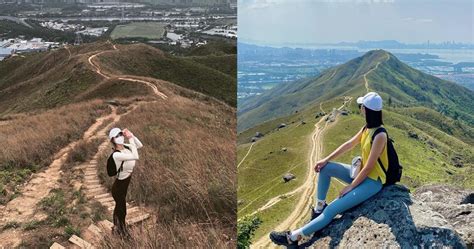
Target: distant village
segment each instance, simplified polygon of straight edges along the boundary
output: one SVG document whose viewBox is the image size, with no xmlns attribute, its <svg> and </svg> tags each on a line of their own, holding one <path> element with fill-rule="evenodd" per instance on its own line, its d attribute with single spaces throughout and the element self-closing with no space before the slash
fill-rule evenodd
<svg viewBox="0 0 474 249">
<path fill-rule="evenodd" d="M 104 35 L 109 35 L 117 23 L 146 22 L 154 22 L 164 27 L 164 32 L 162 37 L 158 39 L 147 39 L 147 42 L 154 44 L 163 44 L 185 48 L 194 46 L 198 47 L 207 44 L 209 40 L 219 38 L 237 40 L 236 15 L 220 14 L 208 14 L 209 9 L 204 7 L 175 8 L 164 10 L 148 9 L 139 3 L 119 3 L 109 2 L 86 5 L 84 9 L 74 14 L 61 15 L 61 12 L 50 12 L 46 9 L 34 11 L 23 11 L 18 17 L 0 17 L 0 20 L 6 20 L 29 26 L 27 20 L 32 20 L 42 27 L 48 29 L 72 33 L 76 35 L 75 45 L 82 43 L 82 38 L 89 37 L 93 40 Z M 6 58 L 29 52 L 39 52 L 62 47 L 68 43 L 65 42 L 54 42 L 39 38 L 27 39 L 23 36 L 2 38 L 0 34 L 0 61 Z M 53 17 L 42 17 L 46 13 L 53 14 Z M 126 38 L 131 42 L 134 38 Z M 235 9 L 237 5 L 229 7 Z"/>
<path fill-rule="evenodd" d="M 30 40 L 24 40 L 20 38 L 15 39 L 0 40 L 0 61 L 11 56 L 15 56 L 23 53 L 32 52 L 36 52 L 47 51 L 48 49 L 60 47 L 62 44 L 55 42 L 50 42 L 44 41 L 40 38 L 34 38 Z"/>
</svg>

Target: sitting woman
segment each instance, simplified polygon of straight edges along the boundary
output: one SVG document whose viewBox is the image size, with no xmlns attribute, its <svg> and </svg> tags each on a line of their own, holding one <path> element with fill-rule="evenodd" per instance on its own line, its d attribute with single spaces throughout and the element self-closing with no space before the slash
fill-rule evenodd
<svg viewBox="0 0 474 249">
<path fill-rule="evenodd" d="M 304 236 L 308 236 L 322 229 L 330 223 L 335 216 L 369 199 L 381 190 L 386 180 L 386 176 L 382 167 L 388 166 L 387 143 L 387 134 L 383 132 L 378 133 L 372 142 L 372 136 L 377 128 L 383 126 L 382 117 L 382 99 L 377 93 L 369 92 L 363 97 L 357 99 L 361 112 L 365 117 L 366 123 L 357 134 L 340 146 L 333 152 L 325 158 L 317 162 L 315 166 L 315 171 L 319 173 L 317 189 L 317 205 L 312 210 L 311 221 L 302 227 L 293 231 L 277 232 L 274 231 L 270 233 L 270 238 L 275 244 L 288 246 L 293 245 L 297 245 L 299 240 Z M 351 166 L 349 165 L 329 161 L 352 149 L 360 143 L 362 151 L 361 150 L 362 163 L 360 171 L 353 180 L 350 175 Z M 339 197 L 328 205 L 325 200 L 329 187 L 331 177 L 335 177 L 349 184 L 341 190 Z M 379 158 L 383 165 L 378 162 Z"/>
</svg>

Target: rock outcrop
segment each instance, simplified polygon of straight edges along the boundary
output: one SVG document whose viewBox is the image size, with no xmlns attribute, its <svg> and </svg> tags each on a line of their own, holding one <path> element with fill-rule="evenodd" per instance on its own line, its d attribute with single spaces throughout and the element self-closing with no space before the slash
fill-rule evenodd
<svg viewBox="0 0 474 249">
<path fill-rule="evenodd" d="M 418 188 L 412 195 L 406 187 L 400 185 L 387 186 L 378 194 L 362 204 L 346 212 L 342 216 L 338 217 L 327 227 L 315 235 L 299 247 L 322 248 L 333 247 L 346 248 L 440 248 L 444 247 L 457 248 L 472 248 L 474 244 L 474 192 L 450 186 L 440 185 L 431 185 Z"/>
</svg>

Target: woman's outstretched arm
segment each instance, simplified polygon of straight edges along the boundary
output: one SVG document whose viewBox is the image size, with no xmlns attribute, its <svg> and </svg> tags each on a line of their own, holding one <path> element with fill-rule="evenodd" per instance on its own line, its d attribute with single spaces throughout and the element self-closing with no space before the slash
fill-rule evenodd
<svg viewBox="0 0 474 249">
<path fill-rule="evenodd" d="M 354 148 L 356 145 L 360 143 L 362 133 L 364 129 L 364 127 L 360 129 L 360 130 L 357 134 L 347 141 L 341 145 L 335 150 L 327 156 L 321 160 L 316 163 L 315 168 L 315 172 L 319 172 L 321 168 L 325 166 L 327 162 Z"/>
</svg>

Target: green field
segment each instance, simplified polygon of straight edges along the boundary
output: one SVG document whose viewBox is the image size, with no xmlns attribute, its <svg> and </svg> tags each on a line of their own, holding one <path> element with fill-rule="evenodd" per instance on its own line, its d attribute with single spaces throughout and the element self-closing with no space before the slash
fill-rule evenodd
<svg viewBox="0 0 474 249">
<path fill-rule="evenodd" d="M 135 22 L 130 24 L 122 25 L 117 25 L 111 34 L 111 38 L 115 40 L 115 39 L 126 38 L 136 38 L 159 39 L 163 37 L 165 33 L 165 24 L 156 22 Z"/>
</svg>

